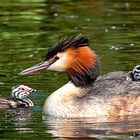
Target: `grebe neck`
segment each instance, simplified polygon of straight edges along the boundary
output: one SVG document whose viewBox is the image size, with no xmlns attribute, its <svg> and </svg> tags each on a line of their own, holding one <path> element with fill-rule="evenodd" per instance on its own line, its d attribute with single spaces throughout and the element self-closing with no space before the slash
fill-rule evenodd
<svg viewBox="0 0 140 140">
<path fill-rule="evenodd" d="M 30 107 L 34 106 L 33 102 L 29 99 L 27 98 L 23 99 L 21 99 L 15 100 L 18 102 L 19 106 Z"/>
<path fill-rule="evenodd" d="M 87 93 L 83 91 L 85 91 L 85 88 L 77 87 L 70 81 L 69 82 L 51 94 L 50 95 L 46 100 L 44 106 L 43 110 L 43 114 L 48 114 L 53 116 L 64 117 L 67 115 L 70 117 L 74 115 L 73 112 L 73 110 L 69 110 L 69 108 L 74 108 L 74 101 L 78 98 L 84 96 L 85 93 Z"/>
<path fill-rule="evenodd" d="M 66 72 L 70 81 L 77 87 L 87 87 L 92 85 L 99 75 L 100 71 L 100 63 L 97 57 L 94 63 L 91 67 L 79 66 L 81 69 L 82 70 L 78 71 L 77 68 L 72 68 L 74 69 Z"/>
</svg>

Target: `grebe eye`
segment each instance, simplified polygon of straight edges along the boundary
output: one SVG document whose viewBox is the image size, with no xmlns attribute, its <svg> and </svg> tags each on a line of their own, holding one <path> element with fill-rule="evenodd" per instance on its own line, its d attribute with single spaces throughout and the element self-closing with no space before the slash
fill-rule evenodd
<svg viewBox="0 0 140 140">
<path fill-rule="evenodd" d="M 56 60 L 59 60 L 59 57 L 57 56 L 56 55 L 54 59 Z"/>
</svg>

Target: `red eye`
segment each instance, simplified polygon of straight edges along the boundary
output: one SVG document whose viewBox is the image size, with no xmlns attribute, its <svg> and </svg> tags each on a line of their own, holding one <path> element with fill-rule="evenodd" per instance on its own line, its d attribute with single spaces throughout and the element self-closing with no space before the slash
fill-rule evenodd
<svg viewBox="0 0 140 140">
<path fill-rule="evenodd" d="M 59 60 L 59 57 L 57 56 L 55 56 L 55 60 Z"/>
</svg>

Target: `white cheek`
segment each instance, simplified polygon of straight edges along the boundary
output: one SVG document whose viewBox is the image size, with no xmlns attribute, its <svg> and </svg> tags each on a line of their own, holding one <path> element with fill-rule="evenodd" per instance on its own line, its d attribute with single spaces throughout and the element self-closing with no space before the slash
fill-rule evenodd
<svg viewBox="0 0 140 140">
<path fill-rule="evenodd" d="M 66 67 L 66 63 L 67 55 L 66 54 L 58 53 L 57 55 L 59 58 L 59 60 L 58 60 L 49 67 L 48 70 L 62 71 L 65 71 Z"/>
</svg>

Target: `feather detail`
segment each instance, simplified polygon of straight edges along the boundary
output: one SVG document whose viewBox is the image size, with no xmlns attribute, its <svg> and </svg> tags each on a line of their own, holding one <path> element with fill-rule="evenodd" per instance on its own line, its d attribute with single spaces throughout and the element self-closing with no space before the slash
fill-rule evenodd
<svg viewBox="0 0 140 140">
<path fill-rule="evenodd" d="M 88 39 L 83 36 L 85 35 L 81 34 L 77 35 L 79 36 L 73 37 L 69 37 L 69 39 L 66 35 L 63 39 L 62 37 L 59 42 L 54 45 L 49 49 L 47 54 L 45 56 L 45 60 L 47 60 L 51 58 L 56 55 L 56 54 L 64 51 L 69 48 L 73 47 L 77 48 L 79 47 L 88 46 Z"/>
<path fill-rule="evenodd" d="M 86 86 L 91 84 L 95 81 L 99 74 L 100 68 L 99 61 L 95 53 L 89 48 L 85 46 L 86 47 L 82 47 L 75 49 L 76 48 L 71 48 L 67 50 L 68 54 L 67 54 L 69 59 L 68 60 L 66 63 L 66 72 L 69 78 L 75 85 L 76 86 Z"/>
</svg>

